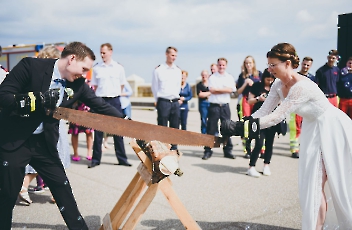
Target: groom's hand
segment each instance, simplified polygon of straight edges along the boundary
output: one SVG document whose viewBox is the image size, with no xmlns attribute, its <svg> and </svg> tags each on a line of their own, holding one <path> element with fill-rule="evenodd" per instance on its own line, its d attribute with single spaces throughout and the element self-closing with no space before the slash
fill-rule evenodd
<svg viewBox="0 0 352 230">
<path fill-rule="evenodd" d="M 29 92 L 25 94 L 18 94 L 14 95 L 16 103 L 16 110 L 18 114 L 19 115 L 23 117 L 29 117 L 31 113 L 41 110 L 42 110 L 42 106 L 43 96 L 40 92 Z"/>
</svg>

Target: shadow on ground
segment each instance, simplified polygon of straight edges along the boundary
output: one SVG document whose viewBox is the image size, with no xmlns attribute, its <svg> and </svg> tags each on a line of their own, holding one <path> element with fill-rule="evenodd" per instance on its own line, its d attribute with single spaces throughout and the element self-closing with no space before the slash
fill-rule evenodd
<svg viewBox="0 0 352 230">
<path fill-rule="evenodd" d="M 19 223 L 13 222 L 12 225 L 12 229 L 48 229 L 63 230 L 67 230 L 67 227 L 64 225 L 53 225 L 45 224 L 27 223 Z"/>
<path fill-rule="evenodd" d="M 245 174 L 248 169 L 248 167 L 234 167 L 225 165 L 213 164 L 193 164 L 193 166 L 195 166 L 203 168 L 211 172 L 218 173 L 224 173 L 229 172 L 241 174 Z"/>
<path fill-rule="evenodd" d="M 252 223 L 238 222 L 197 222 L 202 230 L 252 230 L 297 230 L 295 229 L 269 225 Z M 168 219 L 166 220 L 144 220 L 140 222 L 140 225 L 147 227 L 154 230 L 163 230 L 167 229 L 172 230 L 184 230 L 185 228 L 180 220 L 174 219 Z M 35 224 L 36 223 L 18 223 L 14 222 L 12 225 L 12 229 L 42 229 L 63 230 L 67 230 L 67 226 L 63 225 Z M 99 216 L 86 216 L 85 220 L 89 229 L 99 229 L 101 225 L 100 218 Z"/>
<path fill-rule="evenodd" d="M 202 159 L 203 155 L 204 155 L 204 151 L 197 151 L 183 150 L 179 150 L 182 152 L 183 156 L 193 157 L 197 158 Z M 212 156 L 210 157 L 215 158 L 222 158 L 224 157 L 223 153 L 213 152 Z M 244 155 L 243 154 L 243 153 L 244 152 L 239 152 L 242 153 L 242 155 L 241 154 L 239 155 L 235 154 L 235 153 L 240 151 L 236 151 L 234 149 L 232 153 L 236 155 L 236 157 Z"/>
<path fill-rule="evenodd" d="M 204 230 L 215 230 L 213 229 L 220 230 L 294 230 L 296 229 L 275 226 L 271 225 L 259 224 L 254 223 L 236 222 L 197 222 L 201 229 Z M 184 230 L 185 228 L 182 224 L 180 220 L 174 219 L 168 219 L 163 221 L 157 220 L 147 220 L 141 221 L 141 225 L 148 227 L 154 230 L 163 230 L 167 229 L 172 230 Z"/>
<path fill-rule="evenodd" d="M 69 229 L 65 226 L 67 225 L 52 225 L 46 224 L 26 223 L 19 223 L 13 222 L 12 225 L 12 229 L 44 229 L 61 230 L 65 230 Z M 90 229 L 95 230 L 100 228 L 101 224 L 100 217 L 98 216 L 87 216 L 85 217 L 84 218 L 89 230 Z"/>
</svg>

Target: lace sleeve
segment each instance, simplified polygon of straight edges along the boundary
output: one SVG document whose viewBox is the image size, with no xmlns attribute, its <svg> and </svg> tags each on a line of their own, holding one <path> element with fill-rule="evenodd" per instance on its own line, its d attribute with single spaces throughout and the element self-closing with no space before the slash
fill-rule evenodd
<svg viewBox="0 0 352 230">
<path fill-rule="evenodd" d="M 275 80 L 270 90 L 267 98 L 264 102 L 262 106 L 256 112 L 252 114 L 252 117 L 256 118 L 260 118 L 265 116 L 272 112 L 278 104 L 280 101 L 280 96 L 278 92 L 279 92 L 280 87 L 279 80 Z"/>
<path fill-rule="evenodd" d="M 309 97 L 310 94 L 306 92 L 304 85 L 305 84 L 299 84 L 305 80 L 301 80 L 303 81 L 298 82 L 293 86 L 291 88 L 287 96 L 275 110 L 271 113 L 265 116 L 261 117 L 260 118 L 260 128 L 263 129 L 273 126 L 277 124 L 287 117 L 290 113 L 292 113 L 300 106 L 304 103 L 309 100 L 310 96 Z M 281 82 L 276 86 L 280 86 L 279 90 L 281 90 Z M 267 102 L 271 103 L 269 100 Z"/>
</svg>

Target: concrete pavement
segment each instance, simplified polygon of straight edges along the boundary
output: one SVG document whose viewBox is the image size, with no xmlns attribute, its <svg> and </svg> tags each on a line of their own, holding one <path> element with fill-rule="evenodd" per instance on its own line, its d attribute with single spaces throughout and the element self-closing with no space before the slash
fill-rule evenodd
<svg viewBox="0 0 352 230">
<path fill-rule="evenodd" d="M 298 198 L 298 160 L 290 157 L 289 148 L 289 136 L 285 135 L 275 139 L 274 153 L 270 167 L 273 175 L 254 178 L 245 175 L 248 165 L 248 159 L 244 159 L 241 144 L 240 138 L 233 136 L 234 149 L 233 153 L 238 156 L 234 161 L 223 157 L 221 149 L 214 149 L 213 157 L 205 161 L 201 159 L 203 152 L 203 147 L 178 146 L 184 154 L 180 160 L 180 166 L 184 173 L 183 177 L 170 176 L 174 189 L 192 217 L 202 229 L 280 229 L 284 230 L 293 229 L 300 229 L 301 215 Z M 79 162 L 72 162 L 67 172 L 78 206 L 90 229 L 98 229 L 102 222 L 102 218 L 109 213 L 135 174 L 139 161 L 135 153 L 129 145 L 129 139 L 125 137 L 125 149 L 133 167 L 116 166 L 117 161 L 113 149 L 112 137 L 109 141 L 111 148 L 106 150 L 103 154 L 101 166 L 90 169 L 86 168 L 89 163 L 85 158 L 85 134 L 80 134 L 79 151 L 83 160 Z M 16 205 L 13 214 L 13 229 L 67 229 L 56 205 L 50 203 L 50 192 L 37 195 L 30 194 L 33 202 L 29 207 Z M 142 217 L 136 229 L 140 230 L 155 229 L 159 230 L 168 229 L 185 229 L 161 192 L 160 191 Z M 133 109 L 132 116 L 134 120 L 156 124 L 156 111 L 141 109 Z M 200 120 L 198 111 L 191 110 L 189 114 L 187 130 L 199 132 L 200 128 Z M 256 169 L 261 172 L 263 168 L 263 162 L 259 158 Z M 232 102 L 233 119 L 236 119 L 235 104 Z"/>
</svg>

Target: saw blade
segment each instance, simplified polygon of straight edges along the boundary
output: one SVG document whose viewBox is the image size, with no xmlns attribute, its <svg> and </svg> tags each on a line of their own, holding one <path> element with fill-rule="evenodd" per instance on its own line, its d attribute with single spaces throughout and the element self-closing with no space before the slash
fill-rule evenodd
<svg viewBox="0 0 352 230">
<path fill-rule="evenodd" d="M 57 107 L 52 116 L 56 119 L 63 119 L 82 126 L 111 134 L 133 138 L 147 141 L 147 142 L 155 140 L 165 143 L 192 146 L 198 146 L 219 147 L 223 140 L 219 137 L 182 130 L 161 126 L 140 122 L 132 120 L 128 120 L 116 117 L 81 111 L 61 107 Z"/>
</svg>

